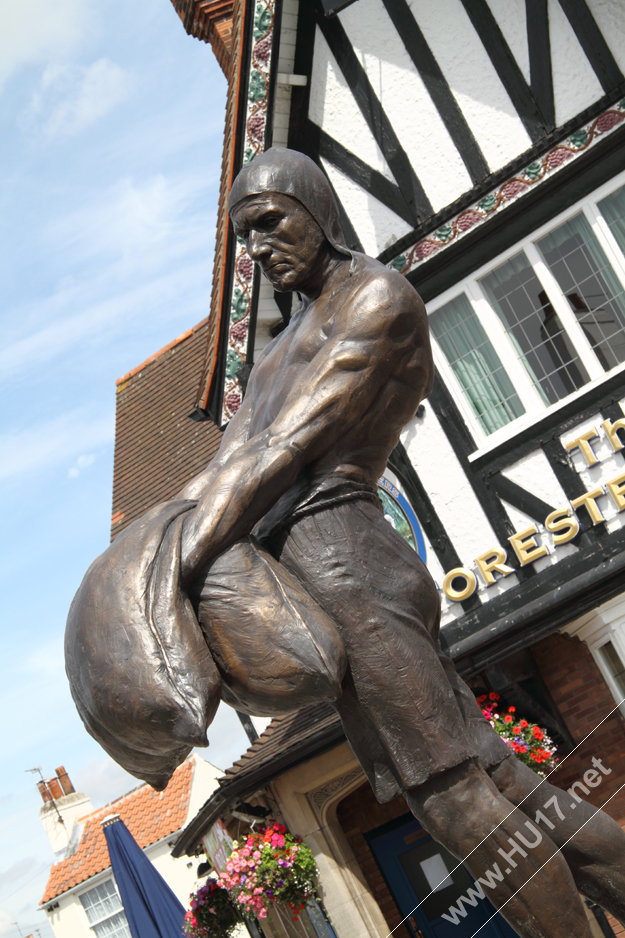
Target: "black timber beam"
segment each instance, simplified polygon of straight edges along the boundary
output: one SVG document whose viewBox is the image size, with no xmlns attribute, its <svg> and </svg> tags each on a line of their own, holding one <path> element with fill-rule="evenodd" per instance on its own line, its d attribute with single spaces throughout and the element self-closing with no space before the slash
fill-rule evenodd
<svg viewBox="0 0 625 938">
<path fill-rule="evenodd" d="M 530 74 L 530 89 L 543 117 L 545 128 L 551 132 L 555 126 L 555 105 L 550 42 L 548 0 L 526 0 L 526 25 Z"/>
<path fill-rule="evenodd" d="M 389 167 L 404 198 L 418 219 L 429 218 L 433 213 L 433 208 L 414 170 L 409 158 L 401 144 L 389 119 L 374 91 L 364 69 L 353 48 L 342 24 L 338 17 L 327 19 L 319 9 L 317 21 L 323 35 L 345 79 L 347 84 Z"/>
<path fill-rule="evenodd" d="M 391 20 L 422 80 L 453 142 L 457 149 L 474 184 L 483 180 L 490 172 L 487 162 L 467 121 L 406 0 L 382 0 Z"/>
<path fill-rule="evenodd" d="M 613 56 L 611 51 L 592 14 L 584 0 L 559 0 L 560 5 L 576 35 L 577 39 L 605 92 L 610 92 L 622 83 L 625 79 Z"/>
</svg>

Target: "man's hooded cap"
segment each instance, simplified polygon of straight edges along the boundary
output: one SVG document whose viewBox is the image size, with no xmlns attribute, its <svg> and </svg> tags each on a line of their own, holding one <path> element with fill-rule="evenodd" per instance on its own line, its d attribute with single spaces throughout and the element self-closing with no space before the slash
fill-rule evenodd
<svg viewBox="0 0 625 938">
<path fill-rule="evenodd" d="M 273 192 L 289 196 L 300 202 L 314 218 L 333 248 L 343 254 L 353 258 L 352 252 L 348 249 L 340 224 L 337 205 L 329 182 L 315 162 L 301 152 L 281 147 L 272 147 L 256 157 L 241 169 L 234 182 L 229 197 L 228 208 L 230 215 L 238 203 L 248 197 Z"/>
</svg>

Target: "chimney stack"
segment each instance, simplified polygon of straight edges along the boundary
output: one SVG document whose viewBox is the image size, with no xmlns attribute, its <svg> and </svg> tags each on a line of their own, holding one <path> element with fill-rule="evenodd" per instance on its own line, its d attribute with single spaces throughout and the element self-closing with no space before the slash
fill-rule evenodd
<svg viewBox="0 0 625 938">
<path fill-rule="evenodd" d="M 43 802 L 46 803 L 50 802 L 52 799 L 52 795 L 47 786 L 44 780 L 37 782 L 37 786 L 42 798 Z"/>
<path fill-rule="evenodd" d="M 64 767 L 58 766 L 53 777 L 43 779 L 36 783 L 43 802 L 39 815 L 58 860 L 64 858 L 73 847 L 74 841 L 72 837 L 79 821 L 94 810 L 88 797 L 84 794 L 76 791 Z"/>
<path fill-rule="evenodd" d="M 38 782 L 37 786 L 42 798 L 44 804 L 53 801 L 57 801 L 68 795 L 76 793 L 74 787 L 64 767 L 60 766 L 55 769 L 56 774 L 54 777 Z"/>
<path fill-rule="evenodd" d="M 47 780 L 47 786 L 52 796 L 55 800 L 59 800 L 63 797 L 64 793 L 59 781 L 57 777 L 54 777 Z"/>
<path fill-rule="evenodd" d="M 63 766 L 60 766 L 55 769 L 57 777 L 64 794 L 67 795 L 74 793 L 75 791 L 74 787 L 66 771 Z"/>
</svg>

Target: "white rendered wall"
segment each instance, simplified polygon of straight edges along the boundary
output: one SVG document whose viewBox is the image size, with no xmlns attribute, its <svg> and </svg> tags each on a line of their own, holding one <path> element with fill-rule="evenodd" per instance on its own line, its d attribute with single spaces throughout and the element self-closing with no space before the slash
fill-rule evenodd
<svg viewBox="0 0 625 938">
<path fill-rule="evenodd" d="M 424 84 L 388 14 L 382 5 L 365 3 L 361 11 L 356 3 L 343 12 L 341 19 L 356 54 L 366 72 L 371 84 L 403 147 L 435 211 L 443 208 L 472 186 L 472 181 Z M 375 24 L 371 21 L 375 11 Z"/>
<path fill-rule="evenodd" d="M 289 75 L 293 74 L 299 4 L 298 0 L 283 0 L 278 67 L 278 75 Z M 278 83 L 276 87 L 274 103 L 273 146 L 287 146 L 291 96 L 291 88 L 289 84 Z"/>
<path fill-rule="evenodd" d="M 474 185 L 424 84 L 381 0 L 360 0 L 337 15 L 366 74 L 435 211 L 445 208 Z M 460 0 L 408 0 L 411 10 L 492 172 L 502 168 L 530 148 L 532 141 Z M 392 182 L 396 182 L 320 30 L 316 27 L 308 117 L 342 145 Z M 557 125 L 570 120 L 605 94 L 558 0 L 549 0 L 550 38 Z M 369 253 L 380 253 L 395 234 L 398 239 L 411 227 L 329 165 L 324 164 L 365 248 Z M 489 0 L 490 7 L 525 81 L 530 82 L 528 45 L 525 6 L 520 0 Z M 590 0 L 589 6 L 617 62 L 625 71 L 625 20 L 621 0 Z M 278 89 L 280 101 L 290 100 L 290 90 Z M 279 120 L 288 121 L 285 110 Z"/>
<path fill-rule="evenodd" d="M 597 24 L 622 72 L 625 72 L 625 19 L 622 0 L 587 0 L 588 5 Z"/>
<path fill-rule="evenodd" d="M 45 803 L 40 810 L 39 816 L 55 853 L 60 854 L 67 849 L 75 833 L 74 828 L 79 819 L 92 812 L 93 808 L 89 799 L 84 793 L 75 792 L 54 801 Z M 63 818 L 63 823 L 59 820 L 59 815 Z"/>
<path fill-rule="evenodd" d="M 57 938 L 93 938 L 93 933 L 79 898 L 79 894 L 112 877 L 112 870 L 108 868 L 85 881 L 74 889 L 49 902 L 48 907 L 58 903 L 59 907 L 46 914 Z M 198 886 L 196 874 L 200 859 L 185 857 L 174 859 L 171 855 L 171 850 L 180 832 L 173 833 L 145 850 L 147 856 L 184 906 L 188 907 L 189 894 Z M 193 755 L 194 765 L 188 808 L 183 828 L 190 822 L 217 786 L 217 778 L 223 775 L 222 771 L 198 756 Z"/>
</svg>

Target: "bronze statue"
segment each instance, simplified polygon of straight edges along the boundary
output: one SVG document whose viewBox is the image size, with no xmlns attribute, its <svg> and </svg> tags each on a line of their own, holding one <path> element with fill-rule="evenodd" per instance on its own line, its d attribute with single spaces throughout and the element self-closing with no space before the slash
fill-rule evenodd
<svg viewBox="0 0 625 938">
<path fill-rule="evenodd" d="M 288 327 L 268 345 L 253 368 L 243 404 L 225 432 L 216 459 L 172 501 L 156 507 L 122 533 L 88 571 L 70 611 L 66 641 L 67 668 L 76 704 L 89 731 L 123 767 L 161 788 L 192 745 L 206 745 L 206 731 L 220 698 L 256 715 L 286 712 L 318 700 L 330 700 L 380 802 L 402 793 L 421 825 L 480 877 L 497 862 L 504 871 L 487 895 L 521 936 L 590 936 L 578 890 L 625 920 L 625 836 L 616 822 L 584 803 L 570 811 L 570 797 L 552 798 L 561 793 L 517 761 L 484 718 L 473 696 L 439 646 L 440 605 L 435 585 L 418 556 L 384 519 L 375 486 L 402 431 L 432 387 L 433 367 L 426 314 L 422 301 L 404 277 L 346 246 L 331 189 L 319 168 L 301 153 L 275 148 L 255 158 L 235 179 L 229 205 L 235 231 L 276 291 L 296 291 L 302 300 Z M 532 850 L 513 848 L 517 832 L 536 840 L 536 811 L 548 817 Z"/>
</svg>

